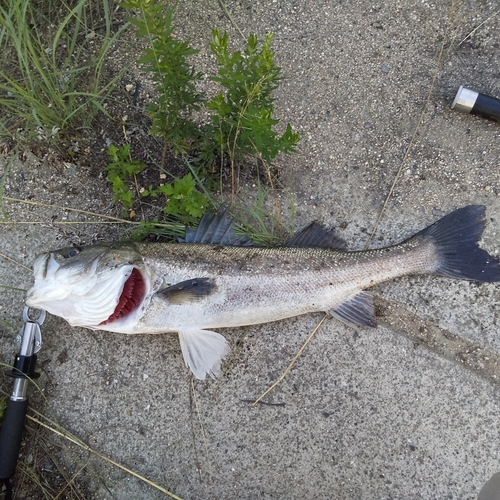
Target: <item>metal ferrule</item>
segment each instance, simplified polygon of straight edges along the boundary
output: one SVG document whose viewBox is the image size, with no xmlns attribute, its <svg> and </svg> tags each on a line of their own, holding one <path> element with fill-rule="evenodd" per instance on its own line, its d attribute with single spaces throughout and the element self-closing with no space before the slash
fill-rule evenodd
<svg viewBox="0 0 500 500">
<path fill-rule="evenodd" d="M 15 378 L 13 388 L 10 398 L 13 401 L 25 401 L 27 398 L 28 382 L 28 378 Z"/>
<path fill-rule="evenodd" d="M 28 357 L 32 355 L 34 350 L 35 334 L 38 327 L 37 323 L 29 322 L 24 324 L 24 331 L 19 352 L 20 355 Z"/>
<path fill-rule="evenodd" d="M 479 95 L 479 93 L 469 89 L 467 89 L 462 86 L 460 86 L 453 102 L 451 108 L 464 113 L 470 113 L 474 106 Z"/>
</svg>

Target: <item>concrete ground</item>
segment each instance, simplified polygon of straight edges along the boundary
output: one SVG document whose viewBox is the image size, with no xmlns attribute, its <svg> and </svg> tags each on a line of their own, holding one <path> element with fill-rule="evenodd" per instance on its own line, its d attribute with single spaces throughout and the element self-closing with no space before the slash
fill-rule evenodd
<svg viewBox="0 0 500 500">
<path fill-rule="evenodd" d="M 279 377 L 323 315 L 310 315 L 276 323 L 223 332 L 234 347 L 224 375 L 219 381 L 191 381 L 175 335 L 129 336 L 72 328 L 59 318 L 49 317 L 43 327 L 44 343 L 39 359 L 43 397 L 33 388 L 33 405 L 101 453 L 143 475 L 182 498 L 357 499 L 475 499 L 484 483 L 500 469 L 500 334 L 500 286 L 429 277 L 404 278 L 376 287 L 380 327 L 356 331 L 328 318 L 282 383 L 255 407 L 250 403 Z M 224 0 L 227 14 L 217 0 L 183 2 L 178 13 L 179 36 L 190 36 L 194 45 L 202 49 L 196 60 L 202 65 L 212 26 L 228 30 L 236 46 L 239 37 L 227 13 L 245 34 L 274 32 L 276 58 L 286 77 L 277 94 L 277 113 L 301 132 L 300 156 L 278 160 L 295 198 L 297 229 L 315 218 L 337 229 L 352 250 L 364 248 L 395 180 L 395 185 L 371 246 L 385 246 L 404 239 L 457 207 L 475 203 L 486 204 L 488 225 L 481 245 L 497 256 L 500 250 L 500 127 L 494 123 L 449 109 L 459 85 L 500 97 L 500 18 L 497 1 L 397 0 L 389 2 L 306 0 Z M 56 168 L 46 159 L 31 156 L 14 164 L 6 178 L 5 195 L 98 212 L 108 211 L 111 195 L 104 179 L 97 184 L 84 167 Z M 58 226 L 49 224 L 53 214 L 60 220 L 89 221 L 89 217 L 55 208 L 3 202 L 10 221 L 43 221 L 47 224 L 19 224 L 0 228 L 1 252 L 29 267 L 37 253 L 70 244 L 117 238 L 117 230 L 104 225 Z M 160 499 L 166 494 L 53 435 L 53 453 L 89 499 Z M 22 293 L 5 289 L 1 306 L 3 362 L 11 362 L 14 351 L 12 338 L 21 325 Z M 32 273 L 10 261 L 0 258 L 0 284 L 26 289 L 32 285 Z"/>
</svg>

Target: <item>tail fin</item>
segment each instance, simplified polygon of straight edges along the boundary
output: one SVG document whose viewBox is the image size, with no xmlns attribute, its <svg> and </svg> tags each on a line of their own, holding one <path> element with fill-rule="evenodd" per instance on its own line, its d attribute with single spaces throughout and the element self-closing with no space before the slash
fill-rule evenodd
<svg viewBox="0 0 500 500">
<path fill-rule="evenodd" d="M 440 257 L 440 264 L 434 274 L 456 278 L 488 282 L 495 282 L 500 281 L 500 263 L 492 256 L 478 246 L 478 242 L 484 230 L 485 224 L 485 207 L 481 205 L 471 205 L 452 212 L 417 234 L 433 241 L 438 249 Z"/>
</svg>

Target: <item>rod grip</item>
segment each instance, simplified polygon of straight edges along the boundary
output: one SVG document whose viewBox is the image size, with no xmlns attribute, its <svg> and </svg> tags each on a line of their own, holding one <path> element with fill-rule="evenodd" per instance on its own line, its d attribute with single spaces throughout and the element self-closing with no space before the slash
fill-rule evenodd
<svg viewBox="0 0 500 500">
<path fill-rule="evenodd" d="M 28 399 L 24 400 L 14 401 L 9 398 L 2 422 L 0 433 L 0 481 L 5 481 L 9 479 L 14 475 L 16 468 L 24 425 L 28 404 Z"/>
</svg>

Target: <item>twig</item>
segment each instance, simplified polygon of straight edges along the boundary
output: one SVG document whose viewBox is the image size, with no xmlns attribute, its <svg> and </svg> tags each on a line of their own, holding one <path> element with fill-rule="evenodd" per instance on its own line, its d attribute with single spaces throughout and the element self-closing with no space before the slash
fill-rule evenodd
<svg viewBox="0 0 500 500">
<path fill-rule="evenodd" d="M 237 23 L 236 23 L 225 5 L 222 0 L 219 0 L 219 3 L 224 12 L 232 24 L 244 40 L 246 39 L 245 36 L 239 27 Z"/>
<path fill-rule="evenodd" d="M 300 356 L 310 341 L 316 333 L 322 324 L 328 316 L 326 313 L 323 317 L 319 322 L 310 334 L 300 349 L 286 369 L 276 382 L 275 382 L 258 398 L 254 401 L 253 406 L 260 402 L 263 397 L 264 397 L 282 381 Z"/>
<path fill-rule="evenodd" d="M 263 401 L 256 401 L 253 399 L 240 399 L 240 401 L 248 403 L 252 403 L 253 406 L 254 404 L 258 402 L 259 404 L 271 406 L 278 406 L 282 407 L 286 405 L 285 404 L 284 402 L 280 402 L 276 403 Z"/>
<path fill-rule="evenodd" d="M 32 269 L 17 261 L 13 259 L 2 253 L 0 253 L 0 257 L 1 257 L 9 261 L 14 263 L 19 266 L 31 272 L 32 270 Z"/>
<path fill-rule="evenodd" d="M 111 216 L 88 211 L 74 208 L 55 205 L 29 200 L 6 197 L 4 195 L 3 200 L 28 204 L 32 205 L 41 206 L 79 213 L 81 213 L 90 216 L 108 219 L 117 223 L 133 225 L 139 225 L 143 222 L 137 221 L 133 221 Z M 76 222 L 51 221 L 46 224 L 81 224 L 85 223 L 89 224 L 93 224 L 98 222 Z M 155 223 L 154 225 L 158 227 L 163 227 L 167 228 L 172 227 L 179 227 L 179 224 L 169 223 Z M 0 221 L 0 224 L 19 224 L 28 223 L 41 224 L 41 221 L 25 222 L 20 222 Z M 112 223 L 110 222 L 99 222 L 99 224 Z"/>
<path fill-rule="evenodd" d="M 58 430 L 46 424 L 37 418 L 27 414 L 27 418 L 52 432 L 93 454 L 128 473 L 149 485 L 166 494 L 176 500 L 182 500 L 182 499 L 169 491 L 132 470 L 107 457 L 98 451 L 93 449 L 82 441 L 65 430 Z"/>
<path fill-rule="evenodd" d="M 194 378 L 191 374 L 190 381 L 191 379 L 191 388 L 197 414 L 199 423 L 201 430 L 204 444 L 205 452 L 208 464 L 209 472 L 209 479 L 210 485 L 213 489 L 212 472 L 212 468 L 208 448 L 208 444 L 203 424 L 201 417 L 201 412 L 200 412 L 196 396 L 194 384 Z M 201 467 L 200 469 L 200 475 L 201 473 Z"/>
<path fill-rule="evenodd" d="M 437 64 L 424 107 L 420 115 L 417 125 L 404 155 L 383 205 L 371 234 L 370 235 L 364 249 L 367 250 L 376 232 L 376 231 L 397 183 L 399 179 L 403 168 L 416 140 L 416 137 L 421 125 L 429 104 L 435 85 L 440 67 L 442 63 L 442 58 L 450 25 L 450 21 L 456 0 L 451 1 L 449 17 L 440 51 L 437 60 Z"/>
<path fill-rule="evenodd" d="M 65 485 L 53 499 L 54 500 L 58 500 L 65 491 L 70 487 L 71 487 L 74 482 L 80 473 L 87 467 L 87 463 L 86 463 L 77 471 L 69 481 L 67 481 Z"/>
<path fill-rule="evenodd" d="M 499 10 L 495 12 L 481 23 L 466 36 L 457 46 L 458 47 L 463 43 L 469 38 L 473 36 L 475 32 L 481 28 L 485 23 L 489 21 L 498 14 L 500 13 L 500 10 Z"/>
<path fill-rule="evenodd" d="M 139 222 L 127 221 L 127 220 L 111 216 L 96 213 L 84 210 L 61 206 L 49 204 L 44 203 L 30 200 L 26 200 L 8 197 L 4 196 L 3 200 L 14 202 L 22 203 L 30 205 L 41 206 L 51 208 L 62 209 L 60 210 L 70 211 L 87 215 L 104 218 L 122 223 L 139 224 Z"/>
</svg>

